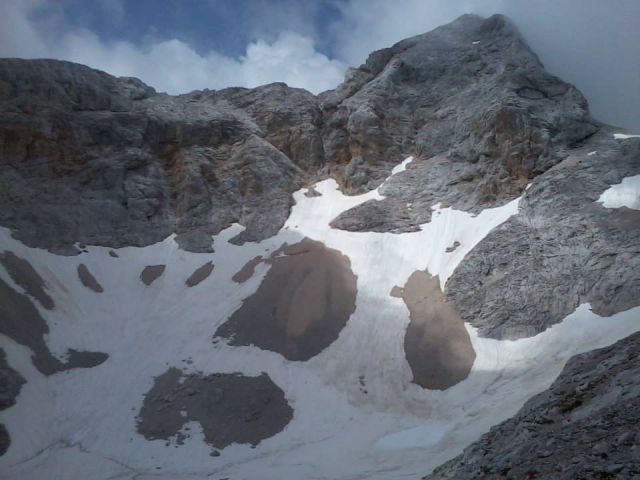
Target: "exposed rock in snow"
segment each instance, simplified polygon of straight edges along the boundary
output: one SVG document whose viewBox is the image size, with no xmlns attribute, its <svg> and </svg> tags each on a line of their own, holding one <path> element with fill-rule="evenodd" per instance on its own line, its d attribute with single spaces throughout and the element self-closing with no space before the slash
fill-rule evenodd
<svg viewBox="0 0 640 480">
<path fill-rule="evenodd" d="M 22 387 L 25 382 L 24 378 L 7 364 L 5 352 L 0 347 L 0 411 L 4 410 L 15 404 L 18 395 Z M 4 455 L 9 447 L 10 443 L 10 436 L 4 425 L 0 422 L 0 456 Z"/>
<path fill-rule="evenodd" d="M 34 366 L 44 375 L 52 375 L 58 372 L 74 368 L 90 368 L 101 364 L 108 358 L 108 354 L 99 352 L 79 351 L 72 349 L 68 349 L 66 362 L 61 361 L 51 353 L 46 341 L 46 336 L 49 332 L 49 326 L 31 300 L 29 296 L 19 293 L 0 277 L 0 333 L 18 344 L 28 347 L 31 351 Z"/>
<path fill-rule="evenodd" d="M 186 281 L 185 284 L 189 287 L 193 287 L 199 284 L 205 280 L 210 276 L 214 269 L 214 265 L 212 261 L 210 261 L 195 269 Z"/>
<path fill-rule="evenodd" d="M 166 440 L 175 439 L 179 444 L 191 436 L 183 429 L 188 422 L 195 421 L 201 425 L 205 441 L 215 448 L 223 449 L 233 443 L 257 445 L 262 440 L 278 433 L 291 421 L 293 413 L 287 402 L 281 389 L 276 386 L 266 374 L 254 377 L 250 377 L 237 374 L 214 374 L 207 376 L 195 374 L 184 374 L 176 368 L 172 368 L 155 379 L 152 389 L 147 393 L 138 419 L 137 430 L 149 440 L 162 439 Z"/>
<path fill-rule="evenodd" d="M 464 380 L 469 374 L 476 356 L 468 333 L 461 318 L 452 305 L 446 303 L 437 279 L 424 272 L 416 271 L 409 278 L 402 291 L 402 297 L 409 309 L 411 321 L 407 327 L 404 343 L 405 354 L 413 374 L 413 381 L 426 388 L 444 390 Z"/>
<path fill-rule="evenodd" d="M 448 479 L 545 478 L 568 480 L 580 478 L 605 478 L 630 479 L 640 477 L 640 434 L 637 427 L 640 423 L 640 334 L 635 334 L 608 347 L 579 355 L 570 360 L 550 389 L 528 401 L 513 418 L 493 428 L 465 450 L 463 454 L 448 462 L 423 479 L 427 480 Z"/>
<path fill-rule="evenodd" d="M 349 259 L 337 250 L 327 248 L 320 242 L 305 239 L 298 243 L 282 247 L 276 256 L 269 261 L 271 267 L 256 292 L 244 300 L 242 305 L 216 332 L 216 336 L 230 338 L 230 345 L 253 345 L 279 353 L 289 360 L 307 360 L 315 356 L 335 341 L 354 310 L 357 292 L 356 277 L 351 270 Z M 250 268 L 251 262 L 242 269 Z"/>
<path fill-rule="evenodd" d="M 54 303 L 50 296 L 46 292 L 47 286 L 42 278 L 26 259 L 20 258 L 9 251 L 0 254 L 0 262 L 9 274 L 12 280 L 28 294 L 39 302 L 43 308 L 50 310 L 54 307 Z"/>
<path fill-rule="evenodd" d="M 163 274 L 166 267 L 166 265 L 149 265 L 144 268 L 140 274 L 140 278 L 143 283 L 148 286 L 152 284 L 156 280 Z"/>
<path fill-rule="evenodd" d="M 79 278 L 83 285 L 89 289 L 97 293 L 101 293 L 104 291 L 103 288 L 93 275 L 89 270 L 85 264 L 79 264 L 77 270 Z"/>
<path fill-rule="evenodd" d="M 253 276 L 255 269 L 263 260 L 263 256 L 256 256 L 244 265 L 241 270 L 240 270 L 233 275 L 232 280 L 237 283 L 243 283 Z"/>
</svg>

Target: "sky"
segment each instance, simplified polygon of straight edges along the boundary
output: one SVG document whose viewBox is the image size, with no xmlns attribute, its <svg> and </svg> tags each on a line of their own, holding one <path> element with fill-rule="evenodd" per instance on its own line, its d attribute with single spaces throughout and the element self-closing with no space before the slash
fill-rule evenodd
<svg viewBox="0 0 640 480">
<path fill-rule="evenodd" d="M 500 12 L 510 17 L 550 72 L 576 85 L 588 98 L 594 117 L 640 134 L 640 0 L 414 0 L 20 0 L 0 0 L 0 57 L 57 58 L 82 63 L 118 76 L 135 76 L 159 90 L 174 94 L 205 88 L 218 89 L 230 86 L 252 87 L 278 81 L 316 93 L 336 87 L 342 80 L 347 67 L 360 65 L 371 51 L 388 46 L 404 38 L 428 31 L 465 13 L 475 13 L 485 16 Z"/>
</svg>

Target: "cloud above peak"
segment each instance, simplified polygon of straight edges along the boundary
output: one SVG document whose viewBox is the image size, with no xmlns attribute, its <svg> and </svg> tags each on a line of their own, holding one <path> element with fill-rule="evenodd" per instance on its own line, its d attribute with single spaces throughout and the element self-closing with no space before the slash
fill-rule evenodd
<svg viewBox="0 0 640 480">
<path fill-rule="evenodd" d="M 109 41 L 101 39 L 96 33 L 84 28 L 68 29 L 62 21 L 47 22 L 34 18 L 35 9 L 45 6 L 44 2 L 31 0 L 22 4 L 6 0 L 0 0 L 0 57 L 51 58 L 72 61 L 103 70 L 115 76 L 131 76 L 138 77 L 158 90 L 176 94 L 204 88 L 217 89 L 233 86 L 253 87 L 278 81 L 316 93 L 333 88 L 342 81 L 346 65 L 339 60 L 331 59 L 316 50 L 313 39 L 291 31 L 281 31 L 273 41 L 258 39 L 247 44 L 245 55 L 234 58 L 212 50 L 202 53 L 180 39 L 149 40 L 140 45 L 127 41 Z"/>
<path fill-rule="evenodd" d="M 428 31 L 465 13 L 475 13 L 486 16 L 501 12 L 513 19 L 530 45 L 552 74 L 576 85 L 589 100 L 593 114 L 600 120 L 640 132 L 640 96 L 637 92 L 640 81 L 640 0 L 535 0 L 395 0 L 319 0 L 313 3 L 289 0 L 215 0 L 192 2 L 177 0 L 99 0 L 92 2 L 76 0 L 0 0 L 0 57 L 55 58 L 82 63 L 118 76 L 135 76 L 159 90 L 174 94 L 205 88 L 218 89 L 233 86 L 251 87 L 278 81 L 316 93 L 336 87 L 342 80 L 347 67 L 360 65 L 371 51 L 389 46 L 404 38 Z"/>
</svg>

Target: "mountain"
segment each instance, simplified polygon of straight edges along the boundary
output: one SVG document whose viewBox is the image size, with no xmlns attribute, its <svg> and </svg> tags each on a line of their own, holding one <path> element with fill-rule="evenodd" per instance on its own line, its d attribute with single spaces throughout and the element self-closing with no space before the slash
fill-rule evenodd
<svg viewBox="0 0 640 480">
<path fill-rule="evenodd" d="M 85 66 L 53 60 L 0 59 L 0 410 L 0 467 L 8 478 L 332 479 L 381 478 L 631 478 L 640 474 L 638 425 L 640 298 L 640 139 L 593 119 L 580 91 L 547 72 L 508 18 L 465 15 L 449 24 L 371 54 L 364 65 L 349 70 L 339 88 L 316 95 L 280 84 L 167 96 L 133 78 L 118 78 Z"/>
</svg>

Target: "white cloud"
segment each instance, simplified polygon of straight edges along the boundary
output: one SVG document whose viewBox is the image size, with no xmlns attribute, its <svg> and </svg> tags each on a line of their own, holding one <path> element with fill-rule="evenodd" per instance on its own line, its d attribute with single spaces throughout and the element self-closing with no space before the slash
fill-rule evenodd
<svg viewBox="0 0 640 480">
<path fill-rule="evenodd" d="M 358 65 L 364 61 L 369 53 L 375 50 L 388 47 L 405 38 L 424 33 L 451 21 L 464 13 L 480 13 L 479 1 L 463 0 L 452 1 L 434 0 L 396 0 L 392 2 L 385 0 L 352 0 L 340 6 L 343 16 L 332 28 L 338 51 L 338 56 L 352 65 Z M 491 6 L 495 4 L 496 0 L 484 0 L 484 10 L 492 10 Z"/>
<path fill-rule="evenodd" d="M 142 46 L 127 42 L 105 42 L 92 32 L 82 29 L 68 31 L 58 22 L 53 25 L 39 24 L 29 16 L 41 3 L 34 0 L 22 3 L 5 0 L 0 1 L 0 57 L 18 56 L 24 58 L 53 58 L 72 61 L 100 69 L 117 76 L 135 76 L 161 91 L 176 94 L 198 89 L 210 88 L 217 89 L 232 86 L 253 87 L 264 84 L 279 81 L 317 93 L 334 87 L 342 81 L 346 65 L 317 51 L 311 39 L 294 32 L 281 32 L 273 42 L 259 40 L 251 43 L 247 46 L 245 55 L 236 59 L 211 51 L 205 54 L 200 54 L 185 42 L 176 39 L 157 41 Z"/>
<path fill-rule="evenodd" d="M 640 39 L 640 0 L 617 0 L 613 2 L 598 0 L 475 0 L 363 0 L 333 1 L 343 14 L 334 22 L 324 43 L 334 45 L 334 60 L 317 50 L 314 40 L 319 38 L 311 20 L 320 14 L 319 3 L 287 1 L 276 4 L 267 1 L 250 3 L 254 20 L 244 26 L 256 40 L 248 45 L 242 58 L 233 58 L 214 51 L 203 53 L 183 41 L 150 39 L 140 45 L 127 42 L 106 42 L 89 31 L 69 28 L 57 3 L 45 0 L 0 0 L 0 56 L 17 56 L 25 58 L 50 57 L 80 62 L 116 75 L 137 77 L 161 91 L 182 93 L 195 89 L 240 86 L 250 87 L 281 80 L 292 86 L 305 88 L 315 93 L 335 87 L 341 82 L 347 65 L 360 65 L 371 51 L 388 46 L 406 37 L 426 32 L 465 13 L 476 13 L 487 16 L 497 12 L 505 13 L 515 21 L 531 46 L 551 72 L 576 85 L 589 99 L 594 115 L 604 121 L 640 132 L 640 97 L 637 92 L 640 81 Z M 98 4 L 115 23 L 125 14 L 122 1 L 100 0 Z M 225 14 L 223 5 L 212 1 L 220 10 L 219 15 Z M 35 20 L 30 14 L 37 9 L 42 13 Z"/>
</svg>

